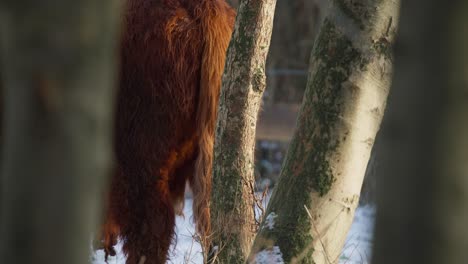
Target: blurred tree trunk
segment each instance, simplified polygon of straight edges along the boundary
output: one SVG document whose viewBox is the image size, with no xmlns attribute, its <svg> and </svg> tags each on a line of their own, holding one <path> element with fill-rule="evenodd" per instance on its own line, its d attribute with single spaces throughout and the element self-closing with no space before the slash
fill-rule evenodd
<svg viewBox="0 0 468 264">
<path fill-rule="evenodd" d="M 265 64 L 270 42 L 276 0 L 269 0 L 253 1 L 243 0 L 240 5 L 232 38 L 227 53 L 226 67 L 224 72 L 218 117 L 215 144 L 213 187 L 211 210 L 213 233 L 212 246 L 219 251 L 213 253 L 217 263 L 244 263 L 248 255 L 256 228 L 254 208 L 254 162 L 255 132 L 258 112 L 265 87 Z"/>
<path fill-rule="evenodd" d="M 357 206 L 363 179 L 370 154 L 383 114 L 389 89 L 392 70 L 391 44 L 394 38 L 398 19 L 399 1 L 374 1 L 368 0 L 358 4 L 340 0 L 331 2 L 313 49 L 308 82 L 296 129 L 284 163 L 279 181 L 274 191 L 259 233 L 256 238 L 250 257 L 252 263 L 271 263 L 267 261 L 280 259 L 286 263 L 337 263 Z"/>
<path fill-rule="evenodd" d="M 2 29 L 2 50 L 5 105 L 2 150 L 2 216 L 0 230 L 0 262 L 22 264 L 38 263 L 55 264 L 71 263 L 81 264 L 89 262 L 92 233 L 98 221 L 102 203 L 103 189 L 111 163 L 112 123 L 111 117 L 114 97 L 117 38 L 120 1 L 108 0 L 17 1 L 5 0 L 0 5 L 4 15 Z"/>
<path fill-rule="evenodd" d="M 4 10 L 2 5 L 0 3 L 0 228 L 2 224 L 3 203 L 2 205 L 3 197 L 3 181 L 4 183 L 2 172 L 3 165 L 1 161 L 3 160 L 2 156 L 4 151 L 2 150 L 4 145 L 3 140 L 3 134 L 4 112 L 4 80 L 3 73 L 4 75 L 3 64 L 4 62 L 2 58 L 3 56 L 1 51 L 3 50 L 4 46 L 4 40 L 5 34 L 4 29 L 6 22 Z"/>
<path fill-rule="evenodd" d="M 389 112 L 384 123 L 383 130 L 385 138 L 390 140 L 390 147 L 382 152 L 383 178 L 378 181 L 378 210 L 373 263 L 383 264 L 436 263 L 452 264 L 467 263 L 468 255 L 468 232 L 466 226 L 468 222 L 468 44 L 468 2 L 460 0 L 446 2 L 433 0 L 429 1 L 404 1 L 402 8 L 401 28 L 395 49 L 396 65 L 394 87 L 389 104 Z"/>
</svg>

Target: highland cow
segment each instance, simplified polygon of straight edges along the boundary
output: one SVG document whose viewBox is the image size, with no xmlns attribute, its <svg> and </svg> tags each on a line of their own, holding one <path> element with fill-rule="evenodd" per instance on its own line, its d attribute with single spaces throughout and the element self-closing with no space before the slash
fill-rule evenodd
<svg viewBox="0 0 468 264">
<path fill-rule="evenodd" d="M 106 256 L 115 254 L 114 247 L 118 239 L 122 241 L 128 264 L 166 263 L 170 245 L 174 238 L 175 216 L 183 206 L 185 186 L 189 183 L 194 195 L 193 210 L 197 233 L 206 238 L 210 233 L 210 218 L 209 207 L 214 135 L 218 101 L 227 47 L 231 37 L 235 14 L 229 5 L 222 0 L 127 0 L 120 46 L 120 76 L 117 98 L 114 136 L 116 165 L 107 202 L 106 218 L 102 234 L 102 241 Z"/>
</svg>

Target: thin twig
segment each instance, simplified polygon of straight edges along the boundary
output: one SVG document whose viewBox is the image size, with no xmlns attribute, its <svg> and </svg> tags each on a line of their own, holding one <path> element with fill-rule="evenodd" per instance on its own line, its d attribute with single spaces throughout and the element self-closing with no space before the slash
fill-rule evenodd
<svg viewBox="0 0 468 264">
<path fill-rule="evenodd" d="M 320 234 L 317 229 L 314 223 L 314 220 L 311 214 L 306 205 L 304 205 L 304 207 L 311 221 L 311 223 L 316 233 L 317 231 L 319 241 L 322 246 L 324 254 L 328 263 L 332 263 L 329 258 L 329 256 L 327 252 L 324 244 L 320 236 Z"/>
</svg>

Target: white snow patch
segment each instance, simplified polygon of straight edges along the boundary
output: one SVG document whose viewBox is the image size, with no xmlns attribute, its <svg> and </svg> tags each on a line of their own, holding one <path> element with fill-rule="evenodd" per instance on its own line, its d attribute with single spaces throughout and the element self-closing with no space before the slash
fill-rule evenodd
<svg viewBox="0 0 468 264">
<path fill-rule="evenodd" d="M 212 252 L 215 254 L 218 252 L 219 248 L 218 244 L 217 246 L 216 244 L 214 247 L 213 245 Z"/>
<path fill-rule="evenodd" d="M 272 230 L 274 228 L 275 222 L 275 218 L 279 217 L 278 216 L 275 212 L 272 212 L 266 217 L 265 222 L 266 228 L 267 226 L 269 230 Z"/>
<path fill-rule="evenodd" d="M 176 226 L 175 230 L 176 234 L 176 243 L 172 245 L 169 251 L 169 259 L 166 264 L 203 264 L 203 258 L 201 246 L 197 240 L 193 236 L 195 233 L 195 228 L 192 219 L 193 212 L 192 211 L 192 199 L 185 199 L 184 215 L 186 217 L 176 216 Z M 118 243 L 116 247 L 117 255 L 108 259 L 108 264 L 125 264 L 126 259 L 122 251 L 122 244 Z M 97 250 L 91 258 L 91 264 L 107 264 L 104 260 L 104 254 L 103 250 Z"/>
<path fill-rule="evenodd" d="M 353 222 L 349 232 L 341 255 L 339 261 L 340 264 L 367 264 L 371 263 L 371 257 L 373 238 L 375 214 L 376 214 L 376 207 L 373 205 L 364 205 L 357 208 L 355 214 Z"/>
<path fill-rule="evenodd" d="M 353 224 L 349 233 L 341 256 L 338 263 L 343 264 L 368 264 L 370 262 L 375 214 L 375 206 L 369 205 L 365 205 L 357 208 Z M 169 253 L 170 259 L 167 264 L 203 264 L 203 258 L 200 245 L 192 236 L 195 232 L 192 217 L 192 200 L 186 198 L 184 212 L 185 217 L 176 217 L 176 232 L 177 240 L 176 244 L 172 246 Z M 256 257 L 257 264 L 284 263 L 281 252 L 279 247 L 274 247 L 270 250 L 260 252 Z M 109 258 L 108 264 L 125 264 L 125 257 L 122 252 L 121 247 L 121 242 L 116 246 L 117 255 Z M 91 259 L 91 264 L 106 264 L 104 261 L 104 252 L 100 250 L 93 253 Z M 278 215 L 270 215 L 266 218 L 266 224 L 271 218 L 271 228 L 274 228 L 274 220 Z M 264 226 L 270 228 L 268 224 Z"/>
<path fill-rule="evenodd" d="M 284 261 L 279 247 L 275 245 L 272 249 L 264 250 L 256 254 L 255 260 L 256 264 L 284 264 Z"/>
</svg>

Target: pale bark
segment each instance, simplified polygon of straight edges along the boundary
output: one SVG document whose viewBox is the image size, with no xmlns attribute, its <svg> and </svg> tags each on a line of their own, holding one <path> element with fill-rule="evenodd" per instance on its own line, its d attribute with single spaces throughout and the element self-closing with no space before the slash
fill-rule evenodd
<svg viewBox="0 0 468 264">
<path fill-rule="evenodd" d="M 0 230 L 0 263 L 37 264 L 85 263 L 89 261 L 92 232 L 97 225 L 102 203 L 102 195 L 111 163 L 112 124 L 111 120 L 116 74 L 116 56 L 119 9 L 119 1 L 109 0 L 18 1 L 6 0 L 1 2 L 2 20 L 2 58 L 5 99 L 2 150 L 2 215 Z"/>
<path fill-rule="evenodd" d="M 468 121 L 468 30 L 468 2 L 462 0 L 445 2 L 432 0 L 428 1 L 403 1 L 401 25 L 395 51 L 396 61 L 396 69 L 391 99 L 389 103 L 389 112 L 384 122 L 382 138 L 388 139 L 390 147 L 381 151 L 382 178 L 378 182 L 378 209 L 373 264 L 439 263 L 450 264 L 466 263 L 468 258 L 468 232 L 466 226 L 468 222 Z"/>
<path fill-rule="evenodd" d="M 392 70 L 391 44 L 394 38 L 398 19 L 399 1 L 357 1 L 337 0 L 330 3 L 312 52 L 309 79 L 293 138 L 288 151 L 278 184 L 273 194 L 249 259 L 251 263 L 264 263 L 265 259 L 273 263 L 337 263 L 357 206 L 364 175 L 374 141 L 384 112 Z"/>
<path fill-rule="evenodd" d="M 223 263 L 244 263 L 249 253 L 250 248 L 256 229 L 256 224 L 254 216 L 254 155 L 256 122 L 262 96 L 265 89 L 265 64 L 270 42 L 274 12 L 276 0 L 263 0 L 253 1 L 243 0 L 240 5 L 233 35 L 227 54 L 226 66 L 223 78 L 223 84 L 221 93 L 215 143 L 213 186 L 211 209 L 211 215 L 213 231 L 212 240 L 216 262 Z"/>
</svg>

